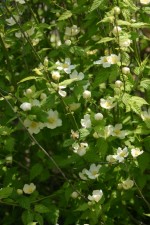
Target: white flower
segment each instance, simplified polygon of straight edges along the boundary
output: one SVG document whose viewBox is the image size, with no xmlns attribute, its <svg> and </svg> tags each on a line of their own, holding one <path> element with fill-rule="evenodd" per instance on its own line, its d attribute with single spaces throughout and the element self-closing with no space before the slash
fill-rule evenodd
<svg viewBox="0 0 150 225">
<path fill-rule="evenodd" d="M 65 35 L 69 36 L 73 36 L 77 35 L 80 31 L 80 29 L 75 25 L 71 26 L 73 27 L 66 27 L 65 34 Z"/>
<path fill-rule="evenodd" d="M 75 69 L 69 76 L 70 76 L 70 80 L 71 79 L 77 78 L 75 79 L 80 80 L 84 79 L 84 74 L 82 72 L 78 73 Z"/>
<path fill-rule="evenodd" d="M 150 0 L 140 0 L 140 3 L 146 5 L 150 3 Z"/>
<path fill-rule="evenodd" d="M 40 131 L 44 126 L 44 124 L 40 122 L 38 122 L 32 121 L 27 118 L 28 119 L 25 119 L 24 123 L 25 127 L 27 127 L 29 132 L 32 134 L 35 133 L 36 134 L 40 132 Z"/>
<path fill-rule="evenodd" d="M 119 35 L 119 34 L 122 30 L 123 29 L 119 26 L 115 26 L 112 31 L 112 32 L 115 36 Z"/>
<path fill-rule="evenodd" d="M 16 15 L 14 15 L 14 18 L 12 17 L 9 18 L 9 19 L 6 19 L 6 22 L 8 23 L 9 26 L 12 26 L 16 24 L 16 21 L 18 22 L 19 21 L 19 16 Z M 16 18 L 14 19 L 14 18 Z M 17 20 L 15 21 L 15 20 Z"/>
<path fill-rule="evenodd" d="M 114 128 L 113 126 L 113 131 L 111 135 L 114 136 L 121 138 L 119 139 L 124 139 L 126 135 L 126 131 L 122 131 L 121 128 L 122 130 L 122 124 L 116 124 Z"/>
<path fill-rule="evenodd" d="M 111 125 L 107 125 L 109 126 L 105 126 L 104 131 L 104 137 L 106 138 L 110 136 L 111 134 L 112 136 L 113 130 L 113 126 Z"/>
<path fill-rule="evenodd" d="M 73 151 L 77 154 L 81 156 L 82 156 L 87 153 L 86 152 L 86 151 L 88 147 L 88 144 L 87 143 L 83 143 L 77 144 L 79 143 L 74 143 L 72 146 L 74 150 Z"/>
<path fill-rule="evenodd" d="M 109 56 L 107 56 L 107 59 L 108 63 L 115 64 L 117 64 L 120 60 L 120 56 L 114 55 L 116 54 L 112 54 Z"/>
<path fill-rule="evenodd" d="M 55 110 L 54 112 L 52 109 L 47 112 L 48 115 L 47 120 L 49 120 L 45 123 L 44 124 L 47 128 L 54 129 L 57 127 L 62 126 L 62 121 L 58 116 L 58 112 Z"/>
<path fill-rule="evenodd" d="M 91 123 L 90 116 L 91 115 L 88 114 L 84 115 L 84 119 L 81 119 L 81 123 L 82 127 L 86 128 L 90 128 L 91 127 Z"/>
<path fill-rule="evenodd" d="M 79 172 L 79 177 L 83 180 L 87 180 L 87 177 L 85 173 L 86 169 L 85 168 L 81 171 L 83 172 Z"/>
<path fill-rule="evenodd" d="M 86 89 L 83 93 L 83 97 L 84 99 L 88 99 L 91 98 L 91 92 L 87 90 Z"/>
<path fill-rule="evenodd" d="M 115 156 L 116 160 L 120 161 L 118 162 L 123 162 L 124 161 L 124 157 L 125 158 L 128 156 L 129 152 L 128 153 L 128 148 L 126 147 L 123 149 L 120 148 L 120 146 L 117 150 L 117 155 Z"/>
<path fill-rule="evenodd" d="M 80 132 L 71 130 L 71 138 L 75 139 L 74 140 L 79 138 L 79 133 Z"/>
<path fill-rule="evenodd" d="M 32 107 L 31 103 L 25 102 L 21 104 L 20 107 L 23 111 L 30 111 Z"/>
<path fill-rule="evenodd" d="M 115 85 L 117 88 L 121 88 L 123 86 L 123 82 L 119 80 L 118 79 L 115 83 Z"/>
<path fill-rule="evenodd" d="M 58 81 L 60 79 L 60 75 L 59 71 L 53 71 L 51 72 L 52 78 L 53 80 Z"/>
<path fill-rule="evenodd" d="M 66 88 L 66 86 L 59 86 L 59 92 L 58 90 L 59 95 L 63 96 L 61 97 L 66 97 L 67 94 L 66 91 L 61 90 Z"/>
<path fill-rule="evenodd" d="M 110 163 L 115 163 L 117 161 L 115 155 L 109 155 L 106 157 L 106 161 L 108 161 Z"/>
<path fill-rule="evenodd" d="M 21 4 L 24 4 L 26 2 L 23 0 L 14 0 L 17 2 Z"/>
<path fill-rule="evenodd" d="M 97 113 L 94 115 L 94 119 L 98 121 L 103 119 L 103 114 L 99 113 Z"/>
<path fill-rule="evenodd" d="M 128 67 L 123 67 L 122 69 L 122 73 L 125 74 L 129 74 L 130 72 L 130 68 Z"/>
<path fill-rule="evenodd" d="M 62 69 L 65 73 L 70 74 L 71 72 L 71 70 L 75 68 L 75 65 L 71 65 L 71 62 L 69 58 L 66 58 L 64 62 L 65 63 L 62 63 L 58 61 L 56 63 L 57 69 L 61 71 Z"/>
<path fill-rule="evenodd" d="M 132 42 L 130 39 L 126 39 L 122 38 L 124 39 L 120 39 L 119 45 L 121 46 L 119 47 L 129 47 Z"/>
<path fill-rule="evenodd" d="M 23 188 L 24 193 L 27 194 L 31 194 L 36 190 L 36 186 L 32 183 L 28 184 L 25 184 Z"/>
<path fill-rule="evenodd" d="M 114 103 L 115 100 L 113 99 L 115 98 L 109 97 L 105 100 L 106 99 L 100 99 L 100 103 L 101 107 L 107 109 L 111 109 L 116 106 L 117 103 Z"/>
<path fill-rule="evenodd" d="M 149 120 L 150 122 L 150 109 L 149 107 L 148 111 L 142 111 L 142 112 L 141 116 L 144 121 Z"/>
<path fill-rule="evenodd" d="M 103 195 L 103 191 L 101 190 L 94 190 L 92 193 L 92 195 L 89 195 L 88 198 L 91 202 L 92 201 L 99 202 Z"/>
<path fill-rule="evenodd" d="M 134 184 L 133 180 L 130 180 L 128 177 L 128 179 L 122 182 L 122 185 L 123 189 L 127 190 L 128 189 L 132 188 Z"/>
<path fill-rule="evenodd" d="M 111 65 L 110 61 L 109 63 L 107 57 L 109 56 L 104 56 L 100 58 L 100 60 L 95 61 L 94 64 L 102 64 L 104 68 L 110 67 Z"/>
<path fill-rule="evenodd" d="M 131 149 L 131 154 L 133 157 L 134 158 L 138 157 L 139 155 L 143 154 L 144 151 L 139 149 L 140 148 L 133 148 L 135 149 Z"/>
<path fill-rule="evenodd" d="M 88 177 L 90 179 L 96 179 L 99 175 L 99 170 L 101 166 L 102 165 L 98 165 L 96 166 L 95 164 L 91 164 L 90 169 L 89 170 L 85 169 L 85 173 Z"/>
</svg>

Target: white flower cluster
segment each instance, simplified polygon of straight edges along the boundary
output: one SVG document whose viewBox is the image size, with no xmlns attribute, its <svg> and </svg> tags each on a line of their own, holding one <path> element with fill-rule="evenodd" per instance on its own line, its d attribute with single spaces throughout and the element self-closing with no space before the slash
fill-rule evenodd
<svg viewBox="0 0 150 225">
<path fill-rule="evenodd" d="M 117 153 L 113 155 L 109 155 L 106 157 L 106 161 L 108 161 L 110 163 L 114 163 L 118 161 L 119 163 L 124 162 L 125 158 L 128 156 L 129 152 L 128 153 L 128 148 L 126 147 L 123 149 L 121 149 L 120 146 L 117 150 Z"/>
<path fill-rule="evenodd" d="M 32 134 L 36 134 L 40 132 L 40 130 L 46 127 L 50 129 L 54 129 L 58 127 L 62 126 L 62 121 L 59 117 L 58 112 L 55 110 L 54 110 L 51 109 L 46 112 L 47 114 L 47 121 L 42 123 L 42 122 L 37 121 L 27 118 L 24 120 L 24 124 L 26 128 L 27 128 L 31 135 Z M 24 94 L 27 98 L 28 97 L 30 102 L 25 102 L 20 105 L 20 108 L 24 111 L 30 111 L 34 105 L 35 106 L 39 107 L 41 106 L 41 102 L 37 99 L 33 99 L 31 98 L 33 93 L 32 89 L 27 89 Z M 46 99 L 47 97 L 45 93 L 43 93 L 40 95 L 41 101 L 42 101 Z"/>
<path fill-rule="evenodd" d="M 83 171 L 79 173 L 80 178 L 83 180 L 87 180 L 89 178 L 90 179 L 94 179 L 98 178 L 99 174 L 99 170 L 101 167 L 101 165 L 97 165 L 97 167 L 95 164 L 91 164 L 90 169 L 89 170 L 85 169 L 81 170 Z"/>
<path fill-rule="evenodd" d="M 100 58 L 100 60 L 94 62 L 94 64 L 103 64 L 101 65 L 105 68 L 109 67 L 114 64 L 118 64 L 116 63 L 120 62 L 120 56 L 114 55 L 116 54 L 112 54 L 109 56 L 104 56 Z"/>
<path fill-rule="evenodd" d="M 25 184 L 23 187 L 23 189 L 17 189 L 17 193 L 20 195 L 24 193 L 23 192 L 26 194 L 32 194 L 36 189 L 36 185 L 33 183 L 29 183 L 31 184 Z"/>
<path fill-rule="evenodd" d="M 99 133 L 100 137 L 108 138 L 110 136 L 119 137 L 117 138 L 124 139 L 127 134 L 128 133 L 124 130 L 120 130 L 122 129 L 122 124 L 116 124 L 115 126 L 111 125 L 105 126 L 104 130 L 104 134 L 100 134 Z"/>
</svg>

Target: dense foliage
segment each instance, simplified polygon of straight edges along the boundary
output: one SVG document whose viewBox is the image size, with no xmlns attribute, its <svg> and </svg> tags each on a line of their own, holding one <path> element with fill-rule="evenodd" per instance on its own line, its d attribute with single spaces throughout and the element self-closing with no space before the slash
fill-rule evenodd
<svg viewBox="0 0 150 225">
<path fill-rule="evenodd" d="M 21 224 L 26 225 L 78 225 L 117 225 L 141 225 L 148 225 L 150 214 L 150 185 L 150 172 L 149 168 L 150 162 L 150 66 L 149 54 L 150 30 L 150 0 L 144 0 L 56 0 L 2 0 L 0 4 L 0 141 L 0 224 L 5 225 Z"/>
</svg>

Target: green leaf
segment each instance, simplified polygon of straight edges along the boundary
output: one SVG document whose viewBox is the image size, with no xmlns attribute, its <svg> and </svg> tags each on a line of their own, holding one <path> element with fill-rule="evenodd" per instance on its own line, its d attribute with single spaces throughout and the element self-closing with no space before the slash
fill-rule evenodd
<svg viewBox="0 0 150 225">
<path fill-rule="evenodd" d="M 135 23 L 131 24 L 131 27 L 135 28 L 139 28 L 148 27 L 149 25 L 149 24 L 141 22 L 137 22 L 139 23 Z"/>
<path fill-rule="evenodd" d="M 69 79 L 62 81 L 64 82 L 59 83 L 59 86 L 65 86 L 69 85 L 75 81 L 79 81 L 75 78 L 71 79 Z"/>
<path fill-rule="evenodd" d="M 102 38 L 101 40 L 96 43 L 97 44 L 104 43 L 114 40 L 114 38 L 108 37 L 104 37 L 106 38 Z"/>
<path fill-rule="evenodd" d="M 43 218 L 40 214 L 36 213 L 35 212 L 34 218 L 35 216 L 35 220 L 40 224 L 38 225 L 43 225 L 44 223 Z"/>
<path fill-rule="evenodd" d="M 50 209 L 44 205 L 40 204 L 36 204 L 38 205 L 35 205 L 34 210 L 39 213 L 46 213 L 50 212 Z"/>
<path fill-rule="evenodd" d="M 18 84 L 31 80 L 34 80 L 41 79 L 41 77 L 32 76 L 28 76 L 30 77 L 27 77 L 19 81 Z"/>
<path fill-rule="evenodd" d="M 98 8 L 104 1 L 105 0 L 94 0 L 91 7 L 89 11 L 91 12 Z"/>
<path fill-rule="evenodd" d="M 140 83 L 140 86 L 144 88 L 145 89 L 149 89 L 150 91 L 150 79 L 145 79 L 147 78 L 143 79 L 142 79 Z"/>
<path fill-rule="evenodd" d="M 18 202 L 21 207 L 25 209 L 30 209 L 30 199 L 28 197 L 24 196 L 19 196 L 21 197 L 17 199 Z"/>
<path fill-rule="evenodd" d="M 74 211 L 84 211 L 88 209 L 89 207 L 87 203 L 85 203 L 81 205 Z"/>
<path fill-rule="evenodd" d="M 37 163 L 33 165 L 30 171 L 30 179 L 33 180 L 33 179 L 41 174 L 43 170 L 43 166 L 39 163 Z"/>
<path fill-rule="evenodd" d="M 28 225 L 30 222 L 30 225 L 33 221 L 33 214 L 28 210 L 27 210 L 23 212 L 21 217 L 24 225 Z"/>
<path fill-rule="evenodd" d="M 67 147 L 72 145 L 74 142 L 74 140 L 72 139 L 66 139 L 63 144 L 63 147 Z"/>
<path fill-rule="evenodd" d="M 84 128 L 83 128 L 79 130 L 80 132 L 80 138 L 81 140 L 88 136 L 90 133 L 90 131 Z"/>
<path fill-rule="evenodd" d="M 58 21 L 65 20 L 71 17 L 72 16 L 72 12 L 68 10 L 64 12 L 58 19 Z"/>
<path fill-rule="evenodd" d="M 12 193 L 13 189 L 12 187 L 4 187 L 6 188 L 2 188 L 0 191 L 0 199 L 4 199 L 9 197 Z"/>
</svg>

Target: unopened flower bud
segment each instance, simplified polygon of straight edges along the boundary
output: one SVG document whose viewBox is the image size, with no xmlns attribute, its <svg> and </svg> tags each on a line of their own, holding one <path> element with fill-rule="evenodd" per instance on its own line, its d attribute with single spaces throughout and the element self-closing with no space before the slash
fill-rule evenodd
<svg viewBox="0 0 150 225">
<path fill-rule="evenodd" d="M 88 99 L 91 98 L 91 92 L 87 90 L 86 89 L 83 93 L 83 97 L 84 99 Z"/>
<path fill-rule="evenodd" d="M 128 67 L 123 67 L 122 69 L 122 73 L 127 74 L 131 73 L 130 72 L 130 68 Z"/>
<path fill-rule="evenodd" d="M 75 199 L 76 198 L 78 197 L 78 193 L 77 192 L 73 192 L 71 195 L 71 197 Z"/>
<path fill-rule="evenodd" d="M 21 189 L 17 189 L 17 191 L 18 195 L 22 195 L 23 194 L 23 190 Z"/>
<path fill-rule="evenodd" d="M 115 7 L 114 8 L 114 14 L 115 14 L 119 15 L 121 11 L 119 7 L 117 6 Z"/>
<path fill-rule="evenodd" d="M 71 44 L 71 40 L 66 40 L 65 43 L 66 45 L 70 46 Z"/>
<path fill-rule="evenodd" d="M 119 34 L 121 32 L 122 28 L 118 26 L 115 26 L 112 31 L 112 32 L 115 36 Z"/>
<path fill-rule="evenodd" d="M 53 71 L 52 74 L 52 79 L 56 81 L 58 81 L 60 78 L 60 73 L 57 71 Z"/>
<path fill-rule="evenodd" d="M 103 119 L 103 115 L 100 113 L 98 113 L 94 115 L 95 120 L 102 120 Z"/>
<path fill-rule="evenodd" d="M 122 81 L 118 80 L 115 82 L 115 86 L 118 88 L 122 87 L 123 84 Z"/>
</svg>

